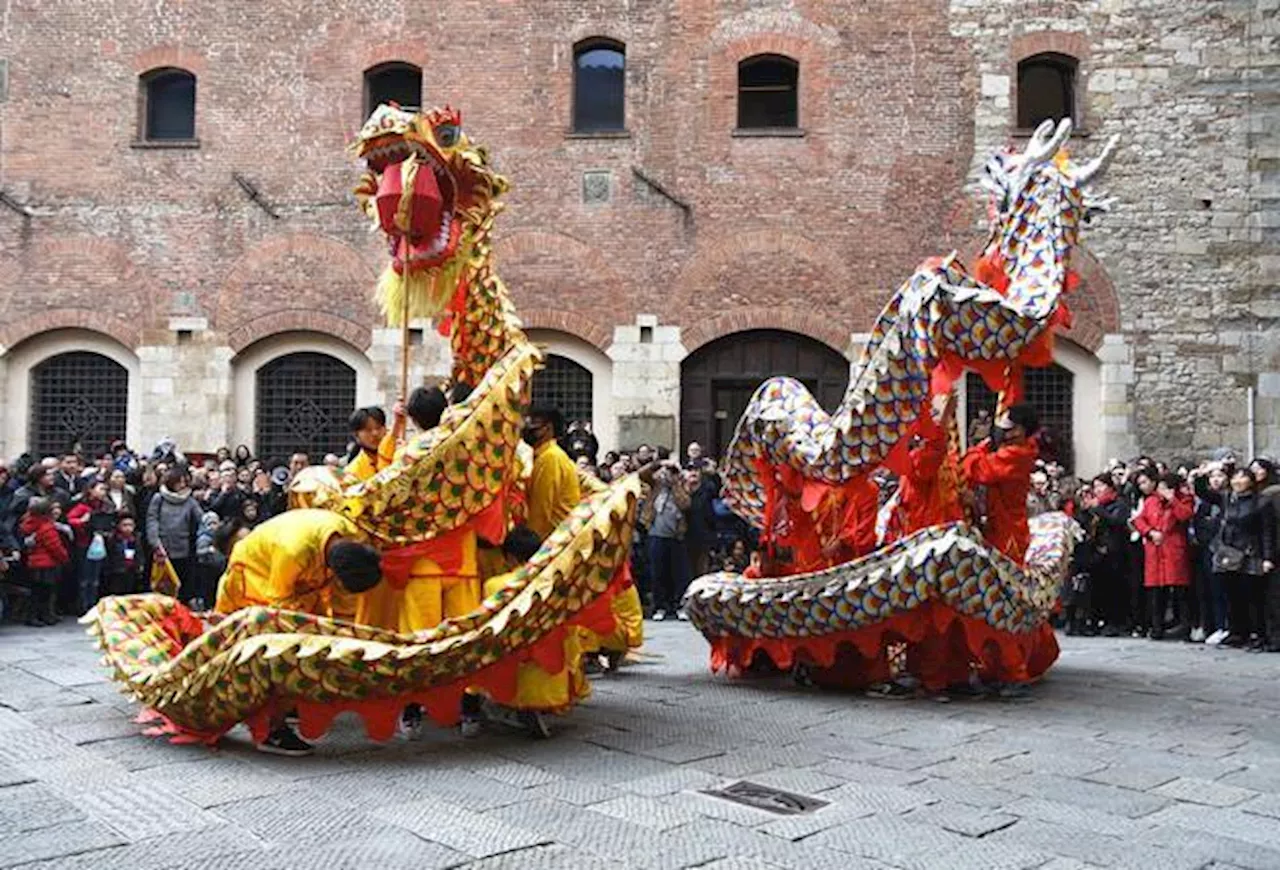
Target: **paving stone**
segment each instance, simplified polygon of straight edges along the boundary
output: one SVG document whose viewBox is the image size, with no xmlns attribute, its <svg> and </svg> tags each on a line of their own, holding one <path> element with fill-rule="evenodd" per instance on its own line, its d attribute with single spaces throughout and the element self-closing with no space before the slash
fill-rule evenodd
<svg viewBox="0 0 1280 870">
<path fill-rule="evenodd" d="M 1059 825 L 1121 838 L 1136 836 L 1154 825 L 1145 818 L 1133 819 L 1124 816 L 1067 803 L 1039 798 L 1021 798 L 1010 803 L 1003 808 L 1003 812 L 1018 817 L 1039 820 Z"/>
<path fill-rule="evenodd" d="M 1145 767 L 1120 764 L 1114 764 L 1102 769 L 1084 774 L 1080 777 L 1089 781 L 1141 791 L 1146 791 L 1154 789 L 1177 778 L 1177 774 L 1165 768 Z"/>
<path fill-rule="evenodd" d="M 1191 857 L 1146 841 L 1125 842 L 1121 839 L 1072 827 L 1035 820 L 1024 819 L 1014 825 L 991 834 L 983 841 L 1013 848 L 1030 849 L 1070 858 L 1105 867 L 1128 868 L 1147 870 L 1158 867 L 1165 870 L 1198 870 L 1203 862 Z"/>
<path fill-rule="evenodd" d="M 1152 815 L 1146 820 L 1155 825 L 1169 825 L 1207 832 L 1250 842 L 1271 849 L 1280 850 L 1280 820 L 1232 809 L 1184 804 L 1175 804 Z"/>
<path fill-rule="evenodd" d="M 1222 776 L 1219 781 L 1224 784 L 1252 789 L 1261 792 L 1280 792 L 1280 760 L 1269 763 L 1252 764 L 1243 769 Z"/>
<path fill-rule="evenodd" d="M 80 747 L 73 747 L 68 744 L 68 749 L 59 757 L 19 763 L 18 767 L 41 782 L 65 794 L 76 794 L 114 786 L 127 779 L 128 771 L 123 767 L 100 759 Z"/>
<path fill-rule="evenodd" d="M 757 831 L 747 830 L 725 822 L 703 820 L 664 834 L 664 846 L 673 850 L 673 854 L 683 859 L 716 850 L 725 858 L 751 858 L 794 870 L 888 870 L 882 863 L 814 845 L 808 841 L 794 842 L 766 835 Z M 683 867 L 706 862 L 686 861 Z M 663 861 L 663 866 L 670 866 L 670 862 Z"/>
<path fill-rule="evenodd" d="M 779 815 L 768 811 L 694 791 L 686 791 L 667 796 L 665 800 L 674 805 L 682 807 L 702 817 L 723 821 L 745 826 L 760 825 L 778 820 Z"/>
<path fill-rule="evenodd" d="M 131 840 L 140 840 L 157 836 L 217 826 L 223 823 L 222 819 L 187 802 L 173 792 L 151 783 L 132 782 L 126 785 L 92 790 L 78 795 L 75 802 L 90 816 L 109 825 Z"/>
<path fill-rule="evenodd" d="M 788 840 L 800 840 L 857 819 L 864 818 L 875 814 L 876 810 L 864 805 L 852 802 L 840 802 L 816 810 L 810 813 L 779 817 L 775 815 L 773 821 L 756 825 L 756 830 L 766 834 Z"/>
<path fill-rule="evenodd" d="M 282 863 L 291 867 L 323 868 L 327 870 L 366 870 L 371 867 L 380 870 L 428 870 L 456 867 L 467 860 L 467 855 L 438 843 L 427 841 L 405 830 L 393 829 L 380 831 L 373 835 L 332 841 L 317 847 L 287 848 L 281 846 Z"/>
<path fill-rule="evenodd" d="M 0 740 L 0 760 L 10 763 L 21 763 L 60 758 L 66 755 L 74 744 L 56 733 L 42 729 L 27 729 L 6 732 Z"/>
<path fill-rule="evenodd" d="M 515 851 L 467 863 L 462 866 L 469 870 L 621 870 L 632 865 L 585 854 L 563 845 L 542 845 Z"/>
<path fill-rule="evenodd" d="M 804 795 L 811 795 L 826 799 L 822 794 L 828 790 L 846 784 L 846 780 L 810 768 L 794 769 L 779 769 L 754 774 L 748 778 L 752 782 Z"/>
<path fill-rule="evenodd" d="M 0 835 L 6 835 L 56 826 L 86 820 L 86 815 L 81 809 L 43 785 L 33 783 L 5 788 L 0 794 Z"/>
<path fill-rule="evenodd" d="M 587 851 L 600 857 L 651 867 L 680 867 L 702 863 L 725 856 L 726 852 L 709 843 L 677 848 L 662 834 L 650 828 L 605 815 L 550 801 L 531 801 L 497 809 L 484 814 L 484 819 L 493 819 L 525 829 L 555 831 L 555 840 Z"/>
<path fill-rule="evenodd" d="M 730 857 L 716 860 L 699 866 L 699 870 L 776 870 L 780 865 L 772 864 L 757 858 L 741 857 Z"/>
<path fill-rule="evenodd" d="M 1251 790 L 1209 781 L 1186 778 L 1179 778 L 1152 790 L 1153 793 L 1181 801 L 1220 807 L 1232 806 L 1257 796 L 1257 792 Z"/>
<path fill-rule="evenodd" d="M 1242 811 L 1270 817 L 1280 820 L 1280 794 L 1260 795 L 1238 807 Z"/>
<path fill-rule="evenodd" d="M 1071 753 L 1057 752 L 1032 751 L 1015 755 L 997 762 L 998 766 L 1009 767 L 1020 771 L 1074 777 L 1080 777 L 1093 772 L 1105 769 L 1108 765 L 1107 761 Z"/>
<path fill-rule="evenodd" d="M 636 795 L 628 795 L 588 807 L 587 812 L 599 813 L 661 831 L 669 830 L 697 819 L 698 815 L 682 807 L 653 798 Z"/>
<path fill-rule="evenodd" d="M 1016 816 L 1000 813 L 987 812 L 964 804 L 947 801 L 916 808 L 904 816 L 905 821 L 936 825 L 948 831 L 972 838 L 979 838 L 1012 825 L 1019 821 Z"/>
<path fill-rule="evenodd" d="M 1008 781 L 1002 786 L 1028 795 L 1135 818 L 1149 814 L 1169 805 L 1170 801 L 1162 797 L 1075 779 L 1038 774 L 1028 774 Z"/>
<path fill-rule="evenodd" d="M 390 823 L 383 818 L 381 809 L 376 822 L 352 811 L 351 807 L 308 790 L 301 789 L 291 793 L 288 802 L 273 795 L 225 804 L 217 808 L 216 814 L 237 824 L 270 845 L 286 846 L 304 842 L 314 845 L 336 839 L 359 836 L 364 833 L 390 829 Z"/>
<path fill-rule="evenodd" d="M 27 783 L 34 782 L 35 778 L 31 775 L 15 767 L 5 764 L 0 764 L 0 788 L 6 788 Z"/>
<path fill-rule="evenodd" d="M 135 771 L 168 765 L 208 761 L 222 756 L 209 748 L 201 745 L 174 744 L 167 739 L 136 734 L 131 736 L 95 742 L 84 747 L 92 755 L 129 771 Z"/>
<path fill-rule="evenodd" d="M 507 823 L 488 815 L 482 817 L 477 813 L 458 806 L 435 800 L 420 800 L 412 803 L 386 808 L 379 813 L 380 818 L 404 828 L 423 838 L 473 857 L 486 857 L 550 842 L 553 837 Z"/>
<path fill-rule="evenodd" d="M 880 814 L 845 823 L 814 835 L 806 843 L 879 860 L 899 867 L 910 856 L 924 853 L 940 853 L 959 848 L 966 838 L 931 825 L 910 823 L 900 816 Z"/>
<path fill-rule="evenodd" d="M 652 797 L 674 794 L 681 791 L 714 787 L 726 782 L 725 778 L 693 767 L 681 767 L 659 774 L 632 781 L 618 783 L 618 788 L 636 794 Z"/>
<path fill-rule="evenodd" d="M 991 731 L 993 726 L 951 721 L 953 722 L 935 722 L 924 728 L 912 727 L 886 733 L 874 738 L 878 743 L 918 750 L 943 750 L 966 742 L 985 732 Z"/>
<path fill-rule="evenodd" d="M 904 749 L 884 755 L 869 760 L 870 764 L 905 771 L 917 771 L 950 761 L 954 758 L 954 754 L 945 750 L 928 749 L 924 750 L 908 750 Z"/>
<path fill-rule="evenodd" d="M 1209 866 L 1218 867 L 1217 862 L 1227 863 L 1252 870 L 1274 870 L 1280 866 L 1280 850 L 1268 848 L 1254 843 L 1225 836 L 1221 836 L 1213 832 L 1168 826 L 1160 826 L 1151 829 L 1138 837 L 1136 842 L 1149 844 L 1160 847 L 1204 864 L 1215 862 Z"/>
<path fill-rule="evenodd" d="M 125 839 L 116 831 L 96 821 L 85 821 L 14 834 L 5 836 L 0 853 L 0 868 L 6 868 L 28 863 L 56 858 L 60 859 L 125 843 Z"/>
<path fill-rule="evenodd" d="M 506 762 L 501 764 L 481 766 L 474 768 L 473 772 L 479 775 L 493 779 L 521 788 L 529 788 L 554 782 L 564 778 L 560 775 L 551 773 L 539 767 L 518 762 Z"/>
<path fill-rule="evenodd" d="M 135 781 L 160 785 L 194 805 L 206 809 L 223 804 L 276 794 L 298 788 L 295 784 L 275 775 L 254 769 L 231 759 L 211 759 L 206 761 L 169 765 L 150 769 L 134 774 Z"/>
<path fill-rule="evenodd" d="M 675 764 L 680 764 L 715 757 L 723 754 L 725 750 L 695 743 L 669 743 L 654 747 L 638 750 L 638 754 Z"/>
<path fill-rule="evenodd" d="M 928 775 L 918 770 L 906 771 L 883 767 L 861 762 L 838 759 L 827 761 L 814 767 L 817 771 L 843 779 L 853 784 L 895 786 L 908 786 L 928 779 Z"/>
<path fill-rule="evenodd" d="M 1032 868 L 1042 868 L 1051 856 L 1042 850 L 1008 844 L 996 844 L 984 841 L 969 840 L 957 846 L 934 848 L 895 859 L 896 865 L 906 870 L 934 870 L 945 867 L 949 870 L 1028 870 Z"/>
<path fill-rule="evenodd" d="M 191 832 L 170 833 L 164 836 L 116 847 L 98 850 L 23 866 L 23 870 L 166 870 L 170 868 L 186 868 L 205 861 L 216 862 L 219 867 L 233 865 L 240 855 L 262 853 L 263 843 L 239 828 L 224 824 L 219 827 L 207 828 Z M 258 866 L 271 866 L 271 862 L 260 857 Z"/>
<path fill-rule="evenodd" d="M 997 809 L 1020 796 L 1017 793 L 995 787 L 966 783 L 962 781 L 936 778 L 928 778 L 912 785 L 914 789 L 941 799 L 982 808 Z"/>
<path fill-rule="evenodd" d="M 537 786 L 528 790 L 528 795 L 535 799 L 552 799 L 577 806 L 587 806 L 609 800 L 622 794 L 617 789 L 595 783 L 589 783 L 571 779 L 562 779 L 541 786 Z"/>
</svg>

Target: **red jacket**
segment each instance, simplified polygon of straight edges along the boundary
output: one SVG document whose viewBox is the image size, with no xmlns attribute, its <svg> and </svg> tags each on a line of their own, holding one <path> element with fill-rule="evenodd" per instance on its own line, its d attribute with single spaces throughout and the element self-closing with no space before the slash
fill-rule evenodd
<svg viewBox="0 0 1280 870">
<path fill-rule="evenodd" d="M 68 562 L 69 558 L 65 544 L 51 517 L 41 517 L 28 514 L 23 517 L 19 527 L 23 538 L 35 535 L 35 546 L 26 551 L 26 565 L 32 569 L 44 569 L 60 567 Z"/>
<path fill-rule="evenodd" d="M 1030 541 L 1026 501 L 1030 486 L 1030 475 L 1034 468 L 1039 449 L 1033 439 L 1028 439 L 1022 443 L 1001 445 L 998 449 L 992 450 L 990 441 L 985 441 L 970 449 L 962 460 L 963 471 L 969 485 L 982 485 L 987 487 L 987 521 L 984 534 L 988 541 L 1017 563 L 1022 564 Z"/>
<path fill-rule="evenodd" d="M 948 446 L 945 432 L 937 424 L 921 427 L 922 444 L 910 451 L 910 468 L 899 483 L 899 503 L 902 514 L 902 535 L 907 536 L 928 526 L 964 520 L 964 512 L 955 488 L 949 485 L 940 473 L 947 458 Z"/>
<path fill-rule="evenodd" d="M 1138 514 L 1133 521 L 1134 528 L 1142 535 L 1144 551 L 1144 583 L 1145 587 L 1189 586 L 1191 577 L 1190 548 L 1188 538 L 1188 526 L 1195 513 L 1193 498 L 1188 494 L 1179 491 L 1171 501 L 1165 502 L 1159 495 L 1153 494 L 1145 498 Z M 1161 532 L 1162 540 L 1158 545 L 1149 537 L 1152 531 Z"/>
<path fill-rule="evenodd" d="M 82 549 L 88 548 L 91 542 L 92 534 L 91 521 L 95 513 L 105 513 L 107 505 L 102 502 L 91 502 L 86 499 L 75 503 L 68 511 L 66 515 L 67 524 L 73 529 L 75 546 Z"/>
</svg>

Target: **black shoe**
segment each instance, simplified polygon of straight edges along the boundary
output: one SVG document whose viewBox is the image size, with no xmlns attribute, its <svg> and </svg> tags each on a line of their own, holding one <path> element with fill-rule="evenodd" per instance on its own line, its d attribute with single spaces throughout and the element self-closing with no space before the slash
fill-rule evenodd
<svg viewBox="0 0 1280 870">
<path fill-rule="evenodd" d="M 1246 646 L 1249 640 L 1237 634 L 1229 634 L 1219 645 L 1228 647 L 1237 648 Z"/>
<path fill-rule="evenodd" d="M 258 751 L 271 754 L 294 757 L 306 756 L 312 754 L 314 747 L 302 739 L 289 727 L 281 727 L 272 732 L 263 742 L 257 745 Z"/>
<path fill-rule="evenodd" d="M 551 732 L 544 716 L 535 711 L 519 711 L 518 719 L 522 727 L 526 730 L 536 739 L 547 739 L 551 737 Z"/>
<path fill-rule="evenodd" d="M 1123 632 L 1118 626 L 1112 625 L 1106 625 L 1101 632 L 1101 636 L 1108 638 L 1114 638 L 1122 636 Z"/>
<path fill-rule="evenodd" d="M 1147 638 L 1153 641 L 1161 641 L 1165 639 L 1165 634 L 1163 630 L 1152 629 Z"/>
</svg>

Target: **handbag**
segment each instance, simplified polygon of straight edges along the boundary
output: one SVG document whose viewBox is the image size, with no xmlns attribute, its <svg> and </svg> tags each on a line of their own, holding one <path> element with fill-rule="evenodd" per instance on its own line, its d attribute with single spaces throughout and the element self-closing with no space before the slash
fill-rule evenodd
<svg viewBox="0 0 1280 870">
<path fill-rule="evenodd" d="M 104 540 L 100 533 L 95 533 L 89 546 L 87 549 L 85 558 L 90 561 L 98 562 L 103 560 L 107 557 L 107 552 Z"/>
<path fill-rule="evenodd" d="M 1215 573 L 1232 573 L 1240 571 L 1243 567 L 1246 555 L 1244 550 L 1219 542 L 1213 552 L 1212 566 Z"/>
</svg>

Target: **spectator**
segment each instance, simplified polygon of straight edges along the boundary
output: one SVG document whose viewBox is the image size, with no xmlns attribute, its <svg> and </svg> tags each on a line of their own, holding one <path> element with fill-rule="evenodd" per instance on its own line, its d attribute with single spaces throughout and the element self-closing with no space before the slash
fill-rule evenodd
<svg viewBox="0 0 1280 870">
<path fill-rule="evenodd" d="M 64 504 L 73 496 L 80 492 L 80 474 L 82 467 L 79 456 L 74 453 L 67 453 L 61 457 L 54 475 L 54 488 L 63 491 L 67 494 Z"/>
<path fill-rule="evenodd" d="M 1188 473 L 1188 478 L 1193 485 L 1197 497 L 1196 510 L 1191 527 L 1194 567 L 1195 598 L 1199 607 L 1198 628 L 1193 628 L 1191 640 L 1218 646 L 1227 636 L 1227 604 L 1221 575 L 1213 571 L 1212 549 L 1221 527 L 1223 498 L 1228 486 L 1229 476 L 1220 463 L 1210 463 Z"/>
<path fill-rule="evenodd" d="M 247 445 L 241 444 L 236 447 L 232 456 L 237 466 L 242 467 L 247 466 L 253 458 L 252 452 Z"/>
<path fill-rule="evenodd" d="M 1275 463 L 1268 459 L 1258 458 L 1251 463 L 1250 468 L 1265 508 L 1270 517 L 1275 549 L 1280 556 L 1280 480 Z M 1264 585 L 1263 600 L 1263 621 L 1266 627 L 1266 649 L 1270 652 L 1280 652 L 1280 573 L 1274 570 L 1261 579 Z"/>
<path fill-rule="evenodd" d="M 107 553 L 106 540 L 115 529 L 115 510 L 107 495 L 107 484 L 96 480 L 91 482 L 67 513 L 66 518 L 74 533 L 74 560 L 77 567 L 78 613 L 82 616 L 97 603 Z"/>
<path fill-rule="evenodd" d="M 55 598 L 64 567 L 70 560 L 64 541 L 57 528 L 53 517 L 57 504 L 47 497 L 38 496 L 29 500 L 19 526 L 20 533 L 28 542 L 26 549 L 26 565 L 28 581 L 31 587 L 31 604 L 26 622 L 27 626 L 44 626 L 57 624 L 58 620 L 55 610 Z"/>
<path fill-rule="evenodd" d="M 648 531 L 648 564 L 654 599 L 654 621 L 664 621 L 670 613 L 676 613 L 681 620 L 686 618 L 679 606 L 689 575 L 688 555 L 683 540 L 687 530 L 686 512 L 690 507 L 691 499 L 682 482 L 678 463 L 669 460 L 659 463 L 651 463 L 639 471 L 641 479 L 653 488 L 643 508 L 641 523 Z"/>
<path fill-rule="evenodd" d="M 181 467 L 168 470 L 160 491 L 153 498 L 148 509 L 146 535 L 153 559 L 158 564 L 170 563 L 181 584 L 183 602 L 189 603 L 198 586 L 195 574 L 196 538 L 202 518 L 202 512 L 192 494 L 188 474 Z"/>
<path fill-rule="evenodd" d="M 136 520 L 132 515 L 119 513 L 116 516 L 116 527 L 107 544 L 107 556 L 105 568 L 106 588 L 110 595 L 127 595 L 145 591 L 142 569 L 144 562 L 136 532 Z"/>
<path fill-rule="evenodd" d="M 685 468 L 703 468 L 703 448 L 698 442 L 694 441 L 688 444 L 686 450 L 686 457 Z"/>
<path fill-rule="evenodd" d="M 128 485 L 125 472 L 117 468 L 113 468 L 107 479 L 107 496 L 117 514 L 137 515 L 136 493 L 133 487 Z"/>
<path fill-rule="evenodd" d="M 683 474 L 684 486 L 690 497 L 690 504 L 686 514 L 687 530 L 685 540 L 688 562 L 692 577 L 701 577 L 710 571 L 710 552 L 715 543 L 715 528 L 716 520 L 713 502 L 718 495 L 720 487 L 718 479 L 713 474 L 705 473 L 700 466 L 687 467 Z M 695 461 L 702 463 L 700 451 Z"/>
<path fill-rule="evenodd" d="M 967 442 L 971 447 L 991 437 L 992 431 L 991 414 L 989 410 L 982 408 L 977 410 L 974 418 L 969 427 Z"/>
<path fill-rule="evenodd" d="M 1255 642 L 1253 633 L 1261 628 L 1259 623 L 1265 594 L 1264 579 L 1275 567 L 1275 527 L 1269 510 L 1256 490 L 1255 478 L 1247 469 L 1241 468 L 1234 471 L 1230 479 L 1230 490 L 1222 499 L 1222 523 L 1218 537 L 1212 546 L 1215 572 L 1221 574 L 1228 599 L 1229 635 L 1222 643 L 1227 646 L 1245 646 Z M 1255 644 L 1263 646 L 1259 638 Z"/>
<path fill-rule="evenodd" d="M 1102 633 L 1108 637 L 1118 637 L 1129 620 L 1129 591 L 1126 577 L 1129 511 L 1127 504 L 1118 495 L 1114 475 L 1103 474 L 1094 479 L 1092 486 L 1093 501 L 1090 511 L 1094 516 L 1095 526 L 1094 548 L 1096 552 L 1095 568 L 1091 575 L 1092 601 L 1095 610 L 1100 607 L 1105 623 Z"/>
<path fill-rule="evenodd" d="M 217 547 L 217 535 L 223 523 L 222 517 L 214 511 L 208 511 L 202 515 L 196 539 L 196 563 L 197 589 L 192 596 L 193 609 L 203 611 L 216 594 L 217 584 L 226 567 L 226 559 Z"/>
<path fill-rule="evenodd" d="M 1158 481 L 1154 493 L 1147 496 L 1133 524 L 1142 537 L 1144 549 L 1144 582 L 1150 601 L 1149 638 L 1160 641 L 1165 635 L 1165 607 L 1171 603 L 1183 631 L 1188 628 L 1185 594 L 1191 575 L 1188 530 L 1195 513 L 1192 496 L 1176 476 L 1166 475 Z"/>
<path fill-rule="evenodd" d="M 208 508 L 217 514 L 222 521 L 227 521 L 239 515 L 247 494 L 240 485 L 236 468 L 232 463 L 231 467 L 222 469 L 218 473 L 215 484 L 211 486 L 211 497 L 208 503 Z M 248 468 L 238 470 L 249 475 Z"/>
</svg>

